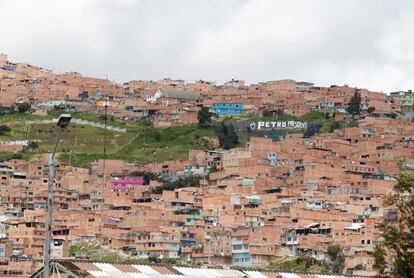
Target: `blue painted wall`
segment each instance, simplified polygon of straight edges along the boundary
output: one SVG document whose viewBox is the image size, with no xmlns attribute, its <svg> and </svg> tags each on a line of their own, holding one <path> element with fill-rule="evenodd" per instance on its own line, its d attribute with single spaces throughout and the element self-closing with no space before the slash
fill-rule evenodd
<svg viewBox="0 0 414 278">
<path fill-rule="evenodd" d="M 243 108 L 243 103 L 235 102 L 227 102 L 223 103 L 214 103 L 212 106 L 212 112 L 218 115 L 218 116 L 227 115 L 238 115 L 242 114 Z"/>
<path fill-rule="evenodd" d="M 233 260 L 233 265 L 237 266 L 248 267 L 252 266 L 251 255 L 247 252 L 246 253 L 242 253 L 234 254 L 233 252 L 232 256 Z"/>
</svg>

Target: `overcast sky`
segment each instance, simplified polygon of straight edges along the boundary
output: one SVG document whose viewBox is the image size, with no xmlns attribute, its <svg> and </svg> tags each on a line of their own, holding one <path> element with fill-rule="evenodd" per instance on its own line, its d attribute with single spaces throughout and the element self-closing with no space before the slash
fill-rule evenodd
<svg viewBox="0 0 414 278">
<path fill-rule="evenodd" d="M 167 77 L 192 81 L 200 79 L 221 82 L 232 78 L 245 80 L 249 83 L 271 80 L 290 79 L 313 82 L 318 85 L 345 84 L 386 92 L 414 88 L 414 1 L 374 0 L 355 1 L 311 0 L 304 1 L 218 0 L 116 0 L 0 0 L 0 52 L 7 53 L 12 62 L 24 62 L 48 68 L 57 72 L 76 71 L 84 75 L 105 78 L 122 82 L 134 79 L 144 79 L 155 80 Z"/>
</svg>

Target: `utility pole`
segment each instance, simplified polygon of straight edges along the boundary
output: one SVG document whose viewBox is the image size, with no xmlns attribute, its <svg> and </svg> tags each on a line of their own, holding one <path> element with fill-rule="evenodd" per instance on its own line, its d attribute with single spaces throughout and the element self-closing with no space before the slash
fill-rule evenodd
<svg viewBox="0 0 414 278">
<path fill-rule="evenodd" d="M 208 263 L 210 266 L 211 262 L 210 247 L 210 244 L 208 244 Z M 210 243 L 210 241 L 206 241 L 207 244 L 207 242 Z"/>
<path fill-rule="evenodd" d="M 103 245 L 103 223 L 104 223 L 103 219 L 104 209 L 103 210 L 104 203 L 104 199 L 103 194 L 105 189 L 106 183 L 106 150 L 107 130 L 107 122 L 108 112 L 107 114 L 108 106 L 108 102 L 109 98 L 107 93 L 105 99 L 105 108 L 104 129 L 104 138 L 103 159 L 103 182 L 101 186 L 101 213 L 99 229 L 100 237 L 100 244 Z"/>
<path fill-rule="evenodd" d="M 30 124 L 27 124 L 26 126 L 25 139 L 23 140 L 28 140 L 29 136 L 30 128 Z"/>
<path fill-rule="evenodd" d="M 43 277 L 48 278 L 50 277 L 51 261 L 51 255 L 50 248 L 52 237 L 52 215 L 53 195 L 55 172 L 55 165 L 54 161 L 55 155 L 61 134 L 63 129 L 69 125 L 71 118 L 71 116 L 67 114 L 62 114 L 59 118 L 57 125 L 59 126 L 59 130 L 54 147 L 53 152 L 49 154 L 49 162 L 48 160 L 49 170 L 48 190 L 47 199 L 47 218 L 45 230 L 44 260 Z"/>
</svg>

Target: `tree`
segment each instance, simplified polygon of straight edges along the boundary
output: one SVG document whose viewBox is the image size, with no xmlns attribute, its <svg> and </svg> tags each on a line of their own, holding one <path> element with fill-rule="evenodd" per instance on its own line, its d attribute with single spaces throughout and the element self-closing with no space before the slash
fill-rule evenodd
<svg viewBox="0 0 414 278">
<path fill-rule="evenodd" d="M 26 102 L 22 103 L 17 104 L 17 111 L 20 113 L 26 113 L 31 107 L 30 103 Z"/>
<path fill-rule="evenodd" d="M 234 125 L 221 123 L 218 127 L 215 128 L 215 133 L 219 140 L 219 144 L 221 148 L 228 150 L 234 147 L 239 143 L 239 139 L 237 134 L 233 126 Z"/>
<path fill-rule="evenodd" d="M 375 107 L 374 106 L 370 106 L 367 110 L 367 112 L 370 116 L 375 110 Z"/>
<path fill-rule="evenodd" d="M 304 134 L 303 133 L 304 138 L 309 138 L 315 135 L 323 126 L 322 124 L 318 124 L 310 123 L 307 128 Z"/>
<path fill-rule="evenodd" d="M 386 273 L 387 264 L 386 259 L 386 254 L 384 246 L 382 242 L 378 242 L 374 247 L 374 249 L 373 256 L 375 260 L 373 266 L 373 268 L 377 270 L 378 272 L 378 276 L 381 277 L 388 277 L 385 275 Z"/>
<path fill-rule="evenodd" d="M 338 245 L 331 245 L 329 246 L 328 247 L 328 255 L 332 263 L 331 268 L 332 268 L 332 272 L 336 274 L 341 274 L 343 271 L 345 264 L 345 259 L 343 255 L 342 254 L 342 250 L 340 246 Z"/>
<path fill-rule="evenodd" d="M 333 131 L 341 128 L 341 123 L 338 121 L 333 122 L 330 126 L 330 130 L 331 134 L 333 132 L 335 132 Z"/>
<path fill-rule="evenodd" d="M 388 207 L 388 211 L 395 211 L 397 216 L 396 221 L 390 221 L 386 218 L 382 224 L 381 228 L 383 240 L 377 242 L 373 253 L 375 261 L 374 266 L 379 272 L 379 277 L 413 277 L 414 271 L 414 168 L 402 167 L 400 175 L 394 187 L 394 192 L 385 198 L 385 203 Z"/>
<path fill-rule="evenodd" d="M 53 110 L 58 111 L 64 111 L 65 109 L 65 105 L 64 104 L 60 104 L 58 105 L 54 105 L 54 106 Z"/>
<path fill-rule="evenodd" d="M 166 190 L 172 191 L 176 189 L 188 187 L 200 187 L 200 185 L 201 177 L 197 175 L 189 175 L 191 176 L 186 176 L 178 178 L 177 180 L 173 181 L 166 182 L 161 186 L 156 187 L 153 192 L 157 194 L 162 194 L 163 191 Z"/>
<path fill-rule="evenodd" d="M 364 265 L 360 264 L 357 264 L 354 268 L 354 270 L 364 270 L 365 269 Z"/>
<path fill-rule="evenodd" d="M 142 176 L 144 180 L 144 185 L 149 185 L 151 180 L 160 180 L 160 178 L 155 174 L 151 172 L 147 172 L 135 171 L 130 174 L 132 176 Z"/>
<path fill-rule="evenodd" d="M 358 89 L 356 89 L 353 96 L 350 101 L 347 110 L 350 114 L 354 116 L 356 115 L 360 115 L 361 111 L 361 97 L 360 93 Z"/>
<path fill-rule="evenodd" d="M 5 125 L 0 125 L 0 135 L 4 135 L 10 132 L 11 130 L 11 128 L 9 126 Z"/>
<path fill-rule="evenodd" d="M 208 126 L 211 124 L 212 120 L 211 118 L 212 114 L 207 107 L 203 107 L 198 111 L 197 116 L 199 126 L 204 127 Z"/>
<path fill-rule="evenodd" d="M 32 150 L 33 150 L 37 149 L 39 145 L 38 144 L 36 141 L 29 141 L 28 143 L 28 147 Z"/>
</svg>

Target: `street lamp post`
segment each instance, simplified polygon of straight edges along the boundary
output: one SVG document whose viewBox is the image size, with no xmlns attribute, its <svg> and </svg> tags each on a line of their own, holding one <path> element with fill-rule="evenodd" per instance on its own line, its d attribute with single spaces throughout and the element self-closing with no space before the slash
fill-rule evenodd
<svg viewBox="0 0 414 278">
<path fill-rule="evenodd" d="M 49 154 L 48 164 L 49 168 L 48 192 L 47 199 L 47 218 L 45 232 L 44 258 L 43 278 L 50 278 L 50 268 L 51 258 L 50 249 L 52 234 L 52 215 L 53 193 L 54 185 L 55 169 L 55 165 L 54 161 L 55 155 L 61 134 L 63 129 L 69 125 L 71 119 L 71 115 L 67 114 L 63 114 L 59 117 L 57 125 L 59 129 L 55 144 L 53 150 L 53 152 Z"/>
</svg>

